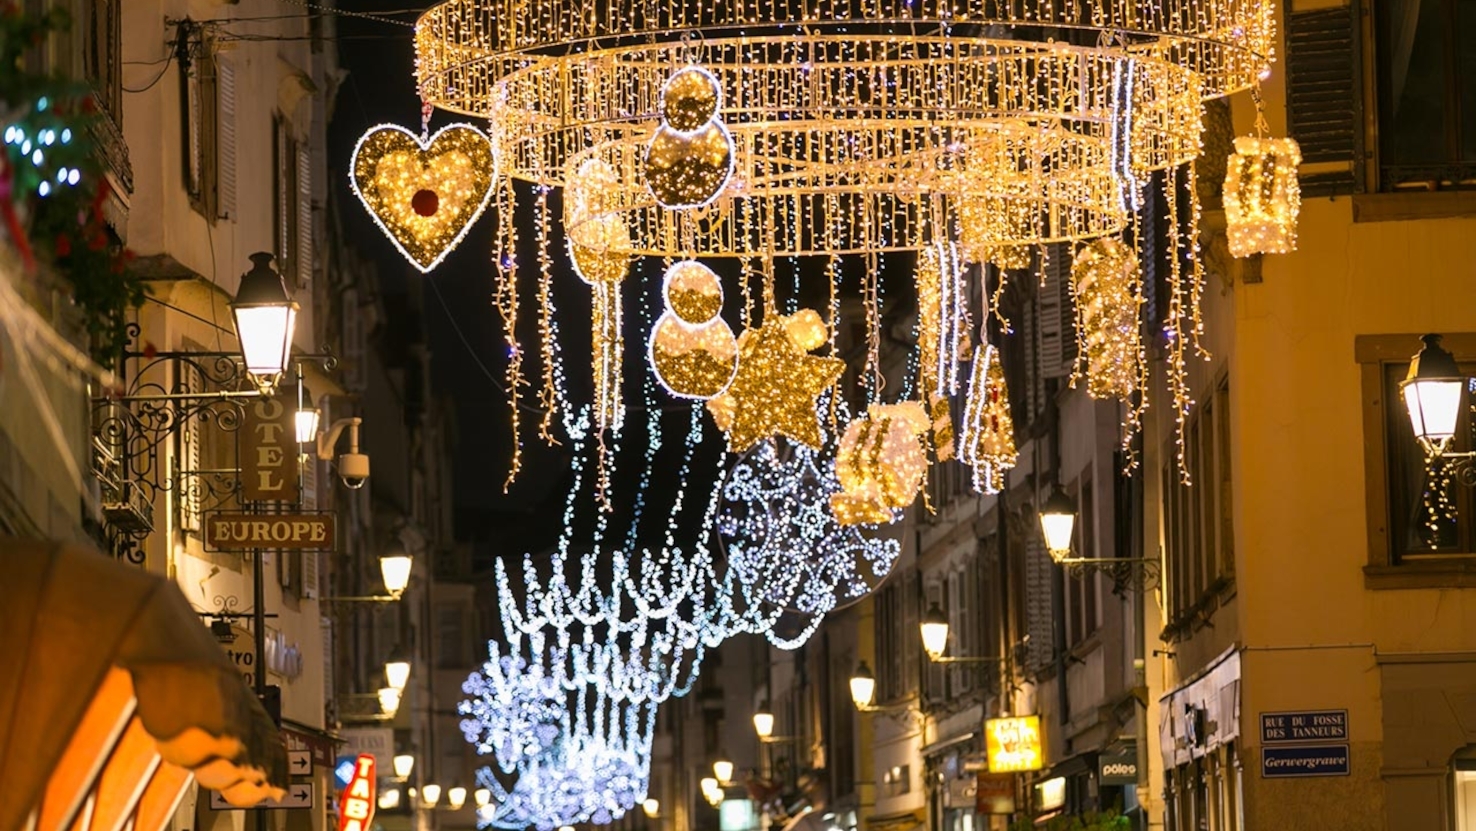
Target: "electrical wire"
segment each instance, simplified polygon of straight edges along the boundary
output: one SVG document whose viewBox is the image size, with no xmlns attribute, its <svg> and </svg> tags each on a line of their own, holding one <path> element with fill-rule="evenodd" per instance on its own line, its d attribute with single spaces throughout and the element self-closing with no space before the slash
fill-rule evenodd
<svg viewBox="0 0 1476 831">
<path fill-rule="evenodd" d="M 135 94 L 145 92 L 155 87 L 168 71 L 174 58 L 173 49 L 170 53 L 164 60 L 164 65 L 156 76 L 146 86 L 136 89 L 126 87 L 122 87 L 122 91 Z"/>
<path fill-rule="evenodd" d="M 373 13 L 357 12 L 335 8 L 301 0 L 281 0 L 285 3 L 298 6 L 327 14 L 332 14 L 369 20 L 384 23 L 414 28 L 415 24 L 386 17 Z M 408 13 L 413 10 L 396 10 L 387 13 Z M 418 15 L 422 11 L 414 11 Z"/>
</svg>

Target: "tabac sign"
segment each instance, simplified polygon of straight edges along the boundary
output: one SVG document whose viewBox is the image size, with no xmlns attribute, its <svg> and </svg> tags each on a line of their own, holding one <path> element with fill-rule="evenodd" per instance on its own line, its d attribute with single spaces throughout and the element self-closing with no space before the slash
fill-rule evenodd
<svg viewBox="0 0 1476 831">
<path fill-rule="evenodd" d="M 298 472 L 298 446 L 296 442 L 295 411 L 282 397 L 262 397 L 249 400 L 241 436 L 241 452 L 240 459 L 242 491 L 240 498 L 244 501 L 261 501 L 272 500 L 295 502 L 299 499 Z"/>
<path fill-rule="evenodd" d="M 212 551 L 229 551 L 259 549 L 326 550 L 332 548 L 335 540 L 334 514 L 328 513 L 279 514 L 275 515 L 216 513 L 207 515 L 205 521 L 205 548 Z"/>
<path fill-rule="evenodd" d="M 375 756 L 368 754 L 361 754 L 356 759 L 353 773 L 343 791 L 340 802 L 339 831 L 366 831 L 370 828 L 374 813 L 376 784 L 375 773 Z"/>
</svg>

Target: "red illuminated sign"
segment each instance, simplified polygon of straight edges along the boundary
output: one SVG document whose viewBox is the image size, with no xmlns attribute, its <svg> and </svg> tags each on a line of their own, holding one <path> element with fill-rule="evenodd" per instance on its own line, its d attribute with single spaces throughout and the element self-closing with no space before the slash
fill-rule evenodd
<svg viewBox="0 0 1476 831">
<path fill-rule="evenodd" d="M 375 808 L 375 792 L 376 788 L 375 767 L 375 756 L 368 754 L 361 754 L 357 758 L 353 775 L 343 791 L 340 803 L 339 831 L 367 831 L 372 821 Z"/>
</svg>

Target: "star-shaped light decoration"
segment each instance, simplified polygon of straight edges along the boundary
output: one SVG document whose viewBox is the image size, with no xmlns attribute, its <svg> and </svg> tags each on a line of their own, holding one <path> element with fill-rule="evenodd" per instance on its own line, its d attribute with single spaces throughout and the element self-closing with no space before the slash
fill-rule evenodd
<svg viewBox="0 0 1476 831">
<path fill-rule="evenodd" d="M 771 316 L 762 326 L 744 333 L 739 345 L 739 367 L 726 395 L 708 402 L 718 425 L 726 431 L 730 452 L 744 452 L 766 437 L 781 435 L 815 448 L 821 446 L 822 438 L 816 408 L 816 398 L 837 381 L 844 369 L 843 360 L 809 355 L 791 335 L 785 317 Z"/>
</svg>

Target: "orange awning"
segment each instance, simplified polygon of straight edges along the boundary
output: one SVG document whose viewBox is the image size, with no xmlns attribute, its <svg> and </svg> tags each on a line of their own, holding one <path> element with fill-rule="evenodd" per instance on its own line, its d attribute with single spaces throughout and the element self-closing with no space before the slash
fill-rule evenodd
<svg viewBox="0 0 1476 831">
<path fill-rule="evenodd" d="M 0 739 L 0 831 L 158 831 L 171 818 L 192 778 L 242 808 L 282 794 L 287 781 L 285 753 L 275 725 L 173 583 L 84 548 L 0 538 Z"/>
</svg>

